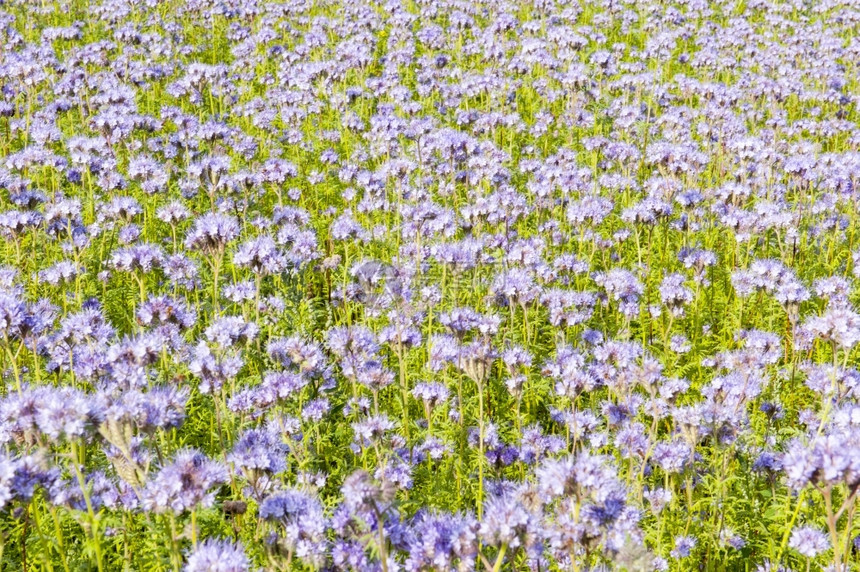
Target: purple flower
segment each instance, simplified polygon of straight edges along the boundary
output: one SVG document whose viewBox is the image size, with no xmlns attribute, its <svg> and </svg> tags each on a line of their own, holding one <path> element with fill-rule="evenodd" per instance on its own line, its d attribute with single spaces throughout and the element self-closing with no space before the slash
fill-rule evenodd
<svg viewBox="0 0 860 572">
<path fill-rule="evenodd" d="M 815 558 L 817 555 L 830 549 L 830 542 L 827 534 L 822 531 L 810 526 L 801 526 L 793 529 L 789 540 L 789 546 L 803 556 L 807 558 Z"/>
<path fill-rule="evenodd" d="M 143 509 L 157 513 L 171 512 L 179 514 L 199 506 L 207 507 L 213 504 L 215 493 L 213 488 L 226 482 L 228 477 L 226 468 L 220 463 L 210 460 L 203 454 L 193 449 L 185 449 L 178 452 L 172 462 L 162 467 L 151 481 L 147 483 L 141 495 Z"/>
<path fill-rule="evenodd" d="M 235 394 L 229 402 L 229 407 L 232 411 L 249 413 L 254 417 L 260 416 L 277 403 L 285 403 L 309 383 L 309 379 L 303 375 L 290 372 L 279 372 L 266 371 L 263 376 L 263 380 L 260 385 L 243 390 Z"/>
<path fill-rule="evenodd" d="M 460 354 L 460 345 L 453 336 L 436 334 L 431 337 L 431 344 L 430 357 L 428 364 L 431 370 L 435 372 L 441 371 L 448 364 L 456 363 Z"/>
<path fill-rule="evenodd" d="M 218 345 L 222 349 L 226 349 L 236 345 L 244 344 L 255 339 L 259 331 L 259 327 L 253 322 L 247 321 L 243 318 L 239 316 L 225 316 L 217 319 L 210 324 L 203 333 L 208 341 Z"/>
<path fill-rule="evenodd" d="M 685 278 L 682 274 L 670 274 L 664 278 L 659 287 L 659 291 L 662 304 L 668 308 L 674 317 L 678 317 L 682 316 L 684 312 L 684 307 L 694 300 L 692 291 L 684 286 Z"/>
<path fill-rule="evenodd" d="M 484 544 L 496 547 L 504 545 L 513 550 L 528 545 L 535 540 L 532 536 L 537 533 L 539 525 L 537 515 L 531 512 L 517 497 L 515 493 L 510 492 L 491 496 L 484 502 L 483 516 L 478 529 L 478 536 Z"/>
<path fill-rule="evenodd" d="M 44 270 L 38 272 L 39 281 L 55 286 L 73 281 L 75 278 L 83 273 L 82 269 L 75 263 L 71 261 L 64 260 L 59 262 Z"/>
<path fill-rule="evenodd" d="M 662 469 L 668 473 L 674 473 L 683 471 L 690 462 L 691 448 L 686 442 L 679 440 L 673 441 L 663 441 L 659 442 L 655 445 L 652 460 Z"/>
<path fill-rule="evenodd" d="M 264 429 L 250 429 L 243 432 L 237 440 L 227 459 L 237 467 L 251 474 L 260 472 L 273 473 L 278 473 L 286 468 L 286 456 L 289 448 L 281 441 L 280 435 Z"/>
<path fill-rule="evenodd" d="M 190 211 L 181 202 L 175 201 L 159 208 L 156 212 L 157 219 L 169 224 L 174 225 L 185 220 L 191 216 Z"/>
<path fill-rule="evenodd" d="M 396 427 L 396 423 L 392 421 L 384 414 L 379 416 L 371 417 L 365 420 L 353 423 L 352 427 L 355 433 L 356 440 L 363 446 L 372 446 L 377 443 L 390 431 Z"/>
<path fill-rule="evenodd" d="M 238 221 L 232 216 L 216 213 L 204 214 L 195 221 L 193 226 L 186 236 L 185 241 L 185 247 L 192 250 L 199 250 L 209 254 L 223 252 L 226 245 L 237 237 L 240 229 Z"/>
<path fill-rule="evenodd" d="M 697 543 L 696 538 L 689 536 L 677 536 L 675 539 L 675 548 L 670 553 L 672 557 L 679 559 L 689 557 Z"/>
<path fill-rule="evenodd" d="M 301 412 L 303 421 L 308 422 L 313 422 L 317 423 L 321 421 L 331 408 L 330 401 L 326 398 L 320 398 L 307 402 Z"/>
<path fill-rule="evenodd" d="M 16 461 L 4 454 L 0 456 L 0 511 L 14 498 L 13 483 L 16 475 L 17 467 Z"/>
<path fill-rule="evenodd" d="M 606 272 L 599 272 L 594 275 L 595 282 L 605 290 L 610 299 L 619 303 L 619 310 L 627 317 L 632 317 L 637 315 L 639 311 L 639 299 L 644 292 L 643 286 L 633 273 L 621 268 L 614 268 Z"/>
<path fill-rule="evenodd" d="M 156 296 L 150 295 L 148 299 L 137 308 L 137 320 L 141 325 L 153 327 L 168 324 L 174 324 L 183 329 L 191 328 L 196 322 L 196 311 L 182 300 L 172 298 L 168 296 Z"/>
<path fill-rule="evenodd" d="M 437 514 L 421 511 L 412 519 L 411 526 L 413 533 L 409 541 L 406 569 L 415 572 L 429 570 L 440 571 L 469 569 L 473 566 L 477 553 L 477 532 L 478 524 L 472 515 L 446 514 Z"/>
<path fill-rule="evenodd" d="M 245 280 L 247 281 L 238 282 L 225 285 L 222 289 L 221 295 L 232 302 L 237 304 L 246 301 L 254 300 L 256 293 L 256 288 L 253 280 Z"/>
<path fill-rule="evenodd" d="M 849 488 L 860 484 L 860 433 L 855 425 L 844 428 L 834 428 L 828 433 L 816 436 L 807 444 L 798 439 L 790 441 L 782 458 L 782 467 L 786 474 L 788 485 L 793 488 L 799 489 L 811 483 L 819 485 L 835 485 L 844 482 Z"/>
<path fill-rule="evenodd" d="M 545 502 L 549 502 L 559 497 L 565 496 L 576 495 L 581 499 L 591 494 L 601 497 L 605 496 L 607 492 L 618 488 L 620 484 L 616 478 L 616 472 L 604 457 L 584 454 L 577 457 L 569 456 L 558 459 L 547 459 L 535 470 L 538 491 Z"/>
<path fill-rule="evenodd" d="M 370 235 L 365 228 L 352 217 L 351 213 L 346 212 L 331 223 L 329 230 L 333 239 L 338 240 L 347 240 L 356 239 L 360 241 L 364 241 L 368 240 Z"/>
<path fill-rule="evenodd" d="M 499 274 L 498 273 L 491 286 L 491 291 L 499 300 L 505 304 L 512 303 L 525 305 L 534 300 L 540 295 L 541 289 L 535 282 L 531 273 L 524 269 L 520 268 L 515 268 Z"/>
<path fill-rule="evenodd" d="M 0 332 L 6 338 L 12 338 L 21 337 L 25 327 L 27 316 L 27 308 L 25 302 L 12 294 L 4 292 L 0 292 Z"/>
<path fill-rule="evenodd" d="M 209 345 L 201 341 L 193 350 L 188 367 L 190 372 L 200 379 L 199 389 L 201 393 L 207 394 L 219 391 L 225 382 L 236 378 L 245 363 L 238 353 L 230 350 L 218 353 L 213 353 Z"/>
<path fill-rule="evenodd" d="M 300 560 L 314 567 L 319 567 L 324 561 L 327 547 L 326 536 L 327 520 L 324 515 L 322 504 L 315 496 L 298 489 L 288 489 L 272 494 L 262 501 L 259 511 L 260 518 L 274 524 L 276 528 L 276 544 L 286 553 L 290 553 Z"/>
<path fill-rule="evenodd" d="M 28 442 L 40 433 L 52 441 L 63 439 L 78 439 L 88 437 L 94 433 L 105 414 L 102 404 L 91 396 L 71 387 L 36 386 L 30 387 L 25 386 L 20 393 L 9 393 L 0 403 L 0 417 L 6 424 L 5 431 Z"/>
<path fill-rule="evenodd" d="M 250 563 L 242 545 L 226 539 L 216 539 L 210 538 L 198 544 L 196 548 L 190 552 L 183 572 L 247 572 L 250 568 Z"/>
<path fill-rule="evenodd" d="M 160 429 L 166 429 L 180 427 L 185 417 L 185 407 L 189 397 L 189 392 L 187 388 L 157 386 L 149 389 L 146 393 L 138 390 L 125 390 L 117 392 L 111 396 L 105 395 L 99 396 L 104 400 L 105 406 L 104 419 L 109 423 L 121 427 L 130 424 L 145 433 L 151 434 Z"/>
<path fill-rule="evenodd" d="M 162 265 L 164 256 L 160 247 L 148 244 L 142 244 L 119 249 L 112 254 L 109 265 L 115 269 L 128 272 L 140 271 L 145 273 Z"/>
<path fill-rule="evenodd" d="M 731 548 L 735 550 L 740 550 L 746 546 L 747 542 L 742 537 L 731 530 L 732 529 L 723 528 L 720 533 L 720 541 L 721 545 Z"/>
<path fill-rule="evenodd" d="M 85 476 L 84 480 L 87 491 L 86 496 L 77 479 L 63 480 L 55 480 L 50 487 L 50 497 L 51 503 L 57 506 L 64 506 L 72 510 L 83 512 L 88 511 L 88 505 L 95 510 L 115 508 L 119 504 L 120 496 L 118 487 L 100 471 L 96 471 Z"/>
<path fill-rule="evenodd" d="M 233 255 L 233 262 L 236 267 L 248 267 L 255 273 L 260 275 L 273 274 L 280 272 L 286 264 L 286 260 L 271 237 L 267 235 L 263 235 L 241 244 Z"/>
<path fill-rule="evenodd" d="M 811 335 L 825 341 L 831 341 L 838 346 L 846 350 L 851 350 L 860 340 L 860 315 L 847 308 L 829 307 L 822 316 L 812 316 L 801 327 Z"/>
<path fill-rule="evenodd" d="M 644 425 L 640 423 L 626 423 L 618 432 L 615 439 L 615 445 L 623 458 L 630 458 L 639 456 L 643 456 L 647 449 L 649 444 Z"/>
<path fill-rule="evenodd" d="M 348 510 L 358 513 L 372 512 L 385 509 L 387 504 L 392 498 L 394 491 L 389 488 L 380 487 L 365 471 L 357 470 L 350 475 L 344 480 L 341 490 L 344 505 Z"/>
<path fill-rule="evenodd" d="M 163 266 L 163 271 L 175 288 L 180 288 L 186 290 L 192 290 L 198 287 L 200 283 L 199 278 L 199 271 L 195 262 L 183 254 L 179 253 L 168 256 L 164 261 Z"/>
<path fill-rule="evenodd" d="M 440 383 L 417 383 L 412 390 L 412 395 L 417 399 L 422 400 L 427 408 L 431 410 L 435 408 L 446 400 L 449 396 L 449 392 L 446 386 Z"/>
</svg>

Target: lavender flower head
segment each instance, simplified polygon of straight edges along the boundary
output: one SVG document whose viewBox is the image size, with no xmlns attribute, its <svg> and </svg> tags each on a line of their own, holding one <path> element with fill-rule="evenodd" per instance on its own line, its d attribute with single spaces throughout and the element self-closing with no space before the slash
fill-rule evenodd
<svg viewBox="0 0 860 572">
<path fill-rule="evenodd" d="M 319 567 L 325 559 L 327 545 L 325 536 L 327 523 L 322 506 L 318 499 L 306 492 L 296 489 L 289 489 L 272 494 L 262 501 L 259 512 L 261 518 L 275 525 L 276 533 L 275 546 L 280 550 L 293 555 L 300 560 L 314 567 Z"/>
<path fill-rule="evenodd" d="M 208 458 L 200 452 L 193 449 L 185 449 L 177 453 L 173 461 L 163 467 L 145 487 L 142 493 L 142 505 L 144 510 L 159 513 L 171 512 L 179 514 L 197 507 L 207 507 L 213 505 L 215 494 L 213 488 L 226 482 L 228 477 L 226 468 L 221 464 Z"/>
<path fill-rule="evenodd" d="M 227 244 L 236 238 L 240 230 L 238 221 L 232 216 L 215 213 L 209 213 L 196 219 L 193 226 L 186 236 L 184 246 L 190 250 L 199 250 L 205 253 L 210 254 L 222 252 Z"/>
<path fill-rule="evenodd" d="M 230 540 L 209 538 L 199 544 L 189 555 L 183 572 L 246 572 L 250 570 L 250 563 L 243 546 Z"/>
<path fill-rule="evenodd" d="M 793 529 L 789 541 L 789 547 L 793 549 L 806 558 L 814 558 L 819 554 L 824 552 L 830 549 L 830 542 L 827 534 L 822 531 L 810 526 L 803 526 Z"/>
</svg>

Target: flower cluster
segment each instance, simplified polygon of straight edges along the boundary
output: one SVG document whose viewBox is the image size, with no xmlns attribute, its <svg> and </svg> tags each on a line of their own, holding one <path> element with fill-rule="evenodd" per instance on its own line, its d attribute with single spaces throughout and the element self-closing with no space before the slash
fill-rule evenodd
<svg viewBox="0 0 860 572">
<path fill-rule="evenodd" d="M 860 567 L 857 507 L 860 490 L 860 246 L 860 110 L 856 0 L 661 1 L 289 0 L 0 0 L 0 505 L 0 558 L 9 570 L 160 569 L 202 571 L 304 570 L 390 572 L 747 569 L 848 571 Z"/>
</svg>

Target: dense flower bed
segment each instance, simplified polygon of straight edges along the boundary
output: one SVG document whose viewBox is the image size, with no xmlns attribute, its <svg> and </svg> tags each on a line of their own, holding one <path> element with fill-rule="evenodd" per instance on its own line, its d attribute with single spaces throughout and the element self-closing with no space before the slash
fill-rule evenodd
<svg viewBox="0 0 860 572">
<path fill-rule="evenodd" d="M 0 427 L 0 568 L 12 570 L 352 570 L 364 572 L 482 570 L 857 570 L 860 565 L 860 403 L 858 284 L 860 278 L 858 81 L 860 6 L 852 0 L 739 1 L 231 0 L 11 0 L 0 3 Z"/>
</svg>

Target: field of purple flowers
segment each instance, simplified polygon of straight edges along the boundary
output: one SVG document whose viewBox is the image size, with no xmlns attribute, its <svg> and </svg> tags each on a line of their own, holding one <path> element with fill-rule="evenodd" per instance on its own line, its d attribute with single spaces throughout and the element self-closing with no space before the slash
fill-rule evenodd
<svg viewBox="0 0 860 572">
<path fill-rule="evenodd" d="M 199 572 L 290 571 L 422 572 L 739 570 L 760 571 L 860 570 L 860 313 L 860 83 L 860 3 L 856 0 L 284 0 L 0 0 L 0 569 L 17 571 L 156 570 Z"/>
</svg>

